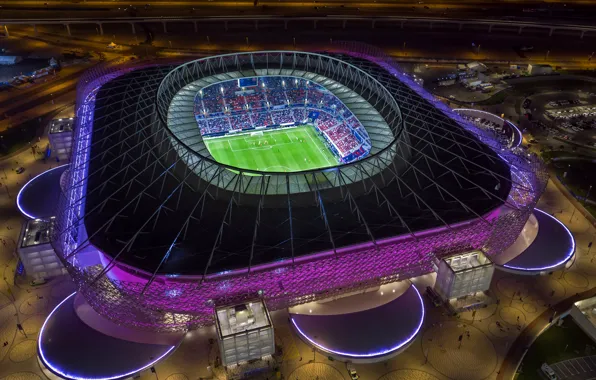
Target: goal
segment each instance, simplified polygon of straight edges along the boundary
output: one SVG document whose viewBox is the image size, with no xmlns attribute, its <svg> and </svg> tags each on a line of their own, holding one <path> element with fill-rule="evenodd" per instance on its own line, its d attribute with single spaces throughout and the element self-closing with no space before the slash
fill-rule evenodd
<svg viewBox="0 0 596 380">
<path fill-rule="evenodd" d="M 263 136 L 263 131 L 258 131 L 256 132 L 251 132 L 250 136 Z"/>
</svg>

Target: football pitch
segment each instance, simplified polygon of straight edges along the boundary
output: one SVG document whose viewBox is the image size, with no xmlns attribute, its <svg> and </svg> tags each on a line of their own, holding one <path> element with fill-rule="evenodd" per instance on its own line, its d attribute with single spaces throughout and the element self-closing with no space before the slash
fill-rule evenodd
<svg viewBox="0 0 596 380">
<path fill-rule="evenodd" d="M 205 138 L 205 143 L 211 154 L 218 162 L 244 169 L 274 172 L 289 172 L 336 166 L 339 162 L 317 135 L 313 126 L 306 126 L 264 132 L 260 135 L 252 135 L 248 133 L 240 135 L 215 138 Z"/>
</svg>

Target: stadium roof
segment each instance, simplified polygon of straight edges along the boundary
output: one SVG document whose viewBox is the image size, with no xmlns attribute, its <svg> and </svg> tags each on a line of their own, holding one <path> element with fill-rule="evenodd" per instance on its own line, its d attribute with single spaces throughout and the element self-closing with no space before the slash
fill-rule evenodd
<svg viewBox="0 0 596 380">
<path fill-rule="evenodd" d="M 419 231 L 477 218 L 506 203 L 511 186 L 525 186 L 512 181 L 508 165 L 492 150 L 429 102 L 381 67 L 363 59 L 295 52 L 270 52 L 266 53 L 244 53 L 208 58 L 177 67 L 154 67 L 136 71 L 114 79 L 100 88 L 96 96 L 93 128 L 86 180 L 85 223 L 89 240 L 118 261 L 153 274 L 204 275 L 263 264 L 360 243 L 380 244 L 383 239 L 404 234 L 415 236 Z M 165 126 L 172 99 L 187 85 L 203 78 L 225 73 L 240 72 L 247 76 L 277 74 L 280 69 L 301 71 L 328 78 L 359 94 L 382 115 L 393 134 L 385 147 L 366 159 L 336 168 L 272 175 L 245 176 L 190 149 Z"/>
</svg>

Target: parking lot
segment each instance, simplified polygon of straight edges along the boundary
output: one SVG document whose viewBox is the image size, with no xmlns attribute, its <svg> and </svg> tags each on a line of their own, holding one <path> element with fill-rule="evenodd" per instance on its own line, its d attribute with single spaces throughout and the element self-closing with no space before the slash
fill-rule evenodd
<svg viewBox="0 0 596 380">
<path fill-rule="evenodd" d="M 566 379 L 571 379 L 584 380 L 596 378 L 596 356 L 588 356 L 584 357 L 576 358 L 549 365 L 555 372 L 559 380 Z"/>
<path fill-rule="evenodd" d="M 546 115 L 550 118 L 554 120 L 566 120 L 580 118 L 585 118 L 592 117 L 596 116 L 596 105 L 592 104 L 587 105 L 582 105 L 568 108 L 558 109 L 549 109 L 545 110 Z"/>
</svg>

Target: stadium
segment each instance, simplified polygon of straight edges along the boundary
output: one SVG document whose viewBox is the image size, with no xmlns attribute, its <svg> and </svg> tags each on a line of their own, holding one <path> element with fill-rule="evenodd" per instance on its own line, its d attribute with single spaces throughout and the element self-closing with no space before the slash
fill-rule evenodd
<svg viewBox="0 0 596 380">
<path fill-rule="evenodd" d="M 506 147 L 492 133 L 477 127 L 432 97 L 377 49 L 357 44 L 335 43 L 332 52 L 267 51 L 219 55 L 179 64 L 147 62 L 126 67 L 92 69 L 81 80 L 78 88 L 76 129 L 70 168 L 67 173 L 52 238 L 53 247 L 77 285 L 79 293 L 97 314 L 123 327 L 155 333 L 179 333 L 214 324 L 217 308 L 260 299 L 271 312 L 435 272 L 437 260 L 459 253 L 477 250 L 494 261 L 518 238 L 549 178 L 539 159 L 518 147 Z M 424 315 L 412 323 L 419 329 Z"/>
</svg>

